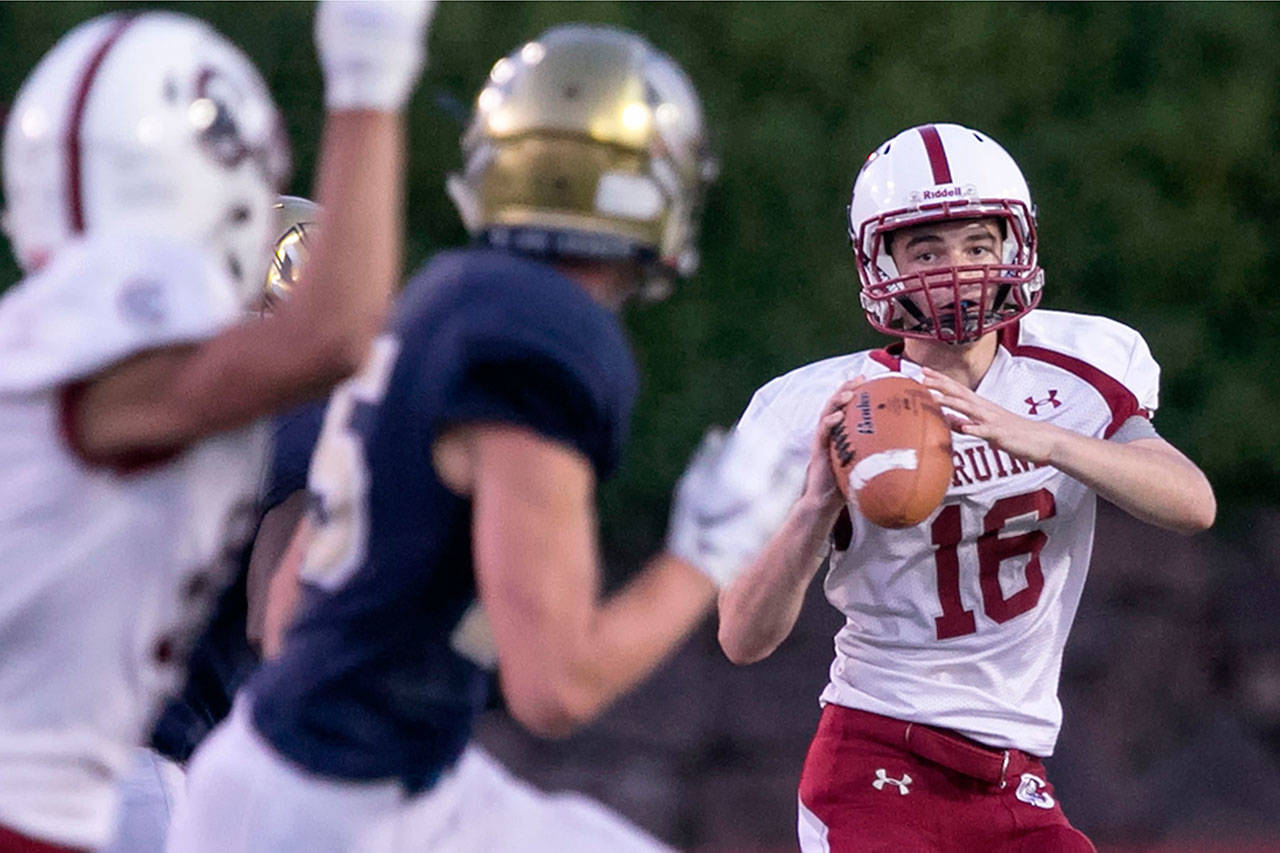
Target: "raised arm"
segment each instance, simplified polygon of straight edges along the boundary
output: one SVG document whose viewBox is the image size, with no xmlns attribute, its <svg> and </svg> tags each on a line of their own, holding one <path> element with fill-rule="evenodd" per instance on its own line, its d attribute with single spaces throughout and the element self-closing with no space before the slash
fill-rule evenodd
<svg viewBox="0 0 1280 853">
<path fill-rule="evenodd" d="M 144 354 L 93 377 L 77 398 L 72 439 L 89 458 L 105 458 L 181 447 L 201 437 L 241 425 L 266 413 L 316 396 L 354 370 L 381 326 L 400 267 L 404 145 L 402 109 L 421 65 L 432 2 L 371 3 L 321 3 L 317 15 L 317 45 L 325 71 L 327 112 L 317 185 L 323 213 L 306 284 L 272 317 L 236 325 L 198 345 Z"/>
</svg>

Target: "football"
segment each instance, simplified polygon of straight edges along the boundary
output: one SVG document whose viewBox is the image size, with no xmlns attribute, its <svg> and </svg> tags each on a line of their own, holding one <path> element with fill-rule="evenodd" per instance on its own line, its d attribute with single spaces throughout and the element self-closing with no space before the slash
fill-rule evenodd
<svg viewBox="0 0 1280 853">
<path fill-rule="evenodd" d="M 868 380 L 855 387 L 853 399 L 844 407 L 842 421 L 832 430 L 829 455 L 841 490 L 869 521 L 892 530 L 913 526 L 927 518 L 940 504 L 953 475 L 951 433 L 940 407 L 922 383 L 896 373 Z"/>
</svg>

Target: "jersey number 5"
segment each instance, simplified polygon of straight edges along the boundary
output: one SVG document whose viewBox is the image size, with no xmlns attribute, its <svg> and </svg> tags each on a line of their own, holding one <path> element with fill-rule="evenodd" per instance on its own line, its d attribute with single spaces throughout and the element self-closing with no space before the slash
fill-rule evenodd
<svg viewBox="0 0 1280 853">
<path fill-rule="evenodd" d="M 302 579 L 328 590 L 336 589 L 344 583 L 364 560 L 368 523 L 368 497 L 369 477 L 364 444 L 372 425 L 372 416 L 383 399 L 399 350 L 399 341 L 390 335 L 375 340 L 366 361 L 359 372 L 336 389 L 326 410 L 321 434 L 309 468 L 308 487 L 311 494 L 310 514 L 315 532 L 306 554 L 301 571 Z"/>
<path fill-rule="evenodd" d="M 1048 536 L 1040 529 L 1002 538 L 999 534 L 1009 520 L 1034 514 L 1038 523 L 1055 515 L 1055 501 L 1052 493 L 1044 488 L 1034 492 L 1002 498 L 995 503 L 983 519 L 983 530 L 976 540 L 980 585 L 984 612 L 993 622 L 1003 623 L 1034 608 L 1043 590 L 1044 579 L 1039 556 Z M 937 549 L 935 556 L 938 594 L 942 612 L 935 620 L 937 638 L 941 640 L 976 633 L 976 622 L 973 610 L 966 610 L 961 599 L 958 550 L 963 538 L 960 505 L 944 506 L 931 527 L 932 540 Z M 1026 584 L 1023 589 L 1006 598 L 1000 585 L 999 571 L 1002 561 L 1019 556 L 1029 556 L 1024 569 Z"/>
</svg>

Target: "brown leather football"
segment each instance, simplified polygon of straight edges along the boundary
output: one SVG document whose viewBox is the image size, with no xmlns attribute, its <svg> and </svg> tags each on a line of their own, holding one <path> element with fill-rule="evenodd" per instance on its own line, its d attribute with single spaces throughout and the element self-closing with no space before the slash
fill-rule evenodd
<svg viewBox="0 0 1280 853">
<path fill-rule="evenodd" d="M 939 405 L 922 384 L 898 373 L 867 380 L 855 387 L 853 399 L 845 406 L 843 419 L 833 430 L 829 447 L 831 460 L 840 488 L 868 520 L 883 527 L 896 529 L 914 526 L 927 518 L 940 504 L 953 475 L 951 433 Z"/>
</svg>

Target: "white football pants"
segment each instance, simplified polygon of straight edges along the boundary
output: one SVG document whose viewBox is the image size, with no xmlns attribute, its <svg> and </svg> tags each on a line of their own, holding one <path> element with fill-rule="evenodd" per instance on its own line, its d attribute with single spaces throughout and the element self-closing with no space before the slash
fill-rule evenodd
<svg viewBox="0 0 1280 853">
<path fill-rule="evenodd" d="M 170 821 L 177 804 L 184 795 L 184 775 L 180 766 L 151 749 L 140 747 L 135 750 L 133 768 L 118 784 L 119 806 L 114 838 L 98 853 L 163 853 Z"/>
<path fill-rule="evenodd" d="M 248 706 L 242 697 L 229 717 L 197 751 L 189 767 L 187 795 L 177 813 L 169 837 L 168 853 L 475 853 L 670 853 L 670 849 L 596 802 L 577 794 L 546 794 L 516 779 L 478 746 L 469 746 L 459 761 L 432 789 L 407 800 L 396 782 L 355 783 L 310 774 L 280 758 L 252 727 Z"/>
</svg>

